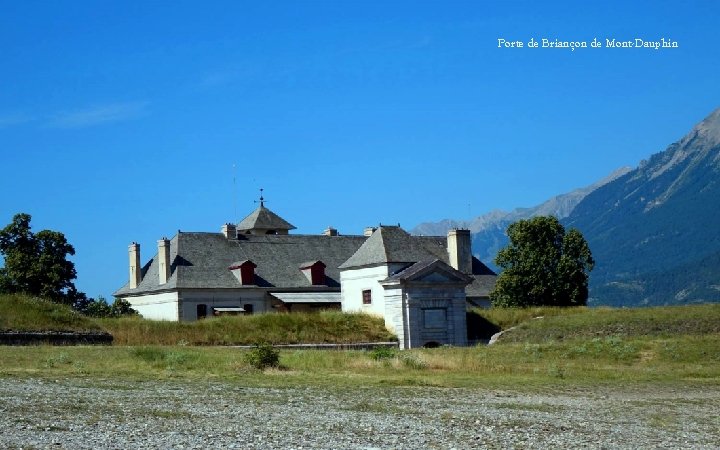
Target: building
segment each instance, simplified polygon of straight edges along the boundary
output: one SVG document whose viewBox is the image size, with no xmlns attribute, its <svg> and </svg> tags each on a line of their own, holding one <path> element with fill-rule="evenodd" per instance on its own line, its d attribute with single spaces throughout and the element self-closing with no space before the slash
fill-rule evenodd
<svg viewBox="0 0 720 450">
<path fill-rule="evenodd" d="M 471 254 L 469 230 L 451 230 L 447 237 L 412 236 L 398 226 L 381 226 L 365 229 L 364 235 L 342 235 L 330 227 L 319 235 L 296 235 L 290 233 L 295 227 L 267 208 L 261 200 L 260 206 L 237 225 L 225 224 L 219 233 L 201 232 L 179 232 L 171 239 L 163 238 L 158 241 L 157 253 L 142 267 L 139 243 L 129 245 L 129 281 L 113 295 L 127 301 L 147 319 L 192 321 L 213 315 L 308 311 L 326 308 L 365 312 L 383 317 L 388 328 L 397 334 L 402 348 L 444 344 L 467 345 L 465 315 L 467 304 L 485 305 L 496 275 Z"/>
</svg>

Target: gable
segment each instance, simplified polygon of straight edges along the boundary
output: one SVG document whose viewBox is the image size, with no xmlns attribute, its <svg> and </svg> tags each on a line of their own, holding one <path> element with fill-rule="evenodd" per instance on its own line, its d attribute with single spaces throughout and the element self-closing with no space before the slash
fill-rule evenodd
<svg viewBox="0 0 720 450">
<path fill-rule="evenodd" d="M 388 277 L 387 281 L 398 281 L 403 283 L 412 282 L 422 282 L 444 284 L 470 284 L 473 280 L 471 277 L 457 270 L 440 260 L 436 259 L 428 261 L 421 261 L 411 265 L 404 269 Z"/>
<path fill-rule="evenodd" d="M 461 281 L 456 277 L 452 277 L 446 274 L 436 271 L 423 276 L 417 278 L 412 281 L 435 282 L 456 282 Z"/>
</svg>

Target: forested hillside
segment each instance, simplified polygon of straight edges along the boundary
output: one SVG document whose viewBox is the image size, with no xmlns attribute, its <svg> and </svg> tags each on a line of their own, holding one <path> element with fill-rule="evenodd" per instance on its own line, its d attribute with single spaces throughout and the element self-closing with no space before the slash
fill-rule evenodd
<svg viewBox="0 0 720 450">
<path fill-rule="evenodd" d="M 679 141 L 641 163 L 638 168 L 592 192 L 579 203 L 564 223 L 580 229 L 588 240 L 597 264 L 591 276 L 591 304 L 629 305 L 646 304 L 677 304 L 720 300 L 720 110 L 716 110 Z"/>
</svg>

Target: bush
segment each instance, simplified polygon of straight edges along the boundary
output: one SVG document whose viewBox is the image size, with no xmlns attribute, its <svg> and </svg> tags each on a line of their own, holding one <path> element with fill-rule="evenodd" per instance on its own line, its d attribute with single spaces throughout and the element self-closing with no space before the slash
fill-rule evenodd
<svg viewBox="0 0 720 450">
<path fill-rule="evenodd" d="M 394 348 L 388 347 L 376 347 L 371 351 L 369 357 L 377 361 L 387 359 L 392 359 L 396 357 L 396 352 Z"/>
<path fill-rule="evenodd" d="M 77 301 L 73 306 L 76 310 L 87 316 L 98 318 L 116 318 L 126 316 L 136 316 L 138 315 L 137 311 L 133 309 L 128 301 L 123 299 L 117 299 L 111 304 L 107 303 L 104 297 L 99 296 L 97 300 L 90 298 L 84 298 L 80 301 Z"/>
<path fill-rule="evenodd" d="M 261 370 L 272 367 L 279 367 L 279 351 L 274 348 L 270 345 L 266 343 L 256 344 L 256 346 L 245 355 L 245 362 L 256 369 Z"/>
<path fill-rule="evenodd" d="M 400 360 L 405 367 L 410 369 L 419 370 L 426 369 L 428 366 L 428 364 L 418 356 L 415 354 L 408 353 L 404 353 L 400 356 Z"/>
</svg>

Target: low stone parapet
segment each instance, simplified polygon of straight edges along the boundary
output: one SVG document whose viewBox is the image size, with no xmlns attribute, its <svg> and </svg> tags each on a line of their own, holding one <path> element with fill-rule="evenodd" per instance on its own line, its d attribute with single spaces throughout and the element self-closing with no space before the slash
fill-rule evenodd
<svg viewBox="0 0 720 450">
<path fill-rule="evenodd" d="M 0 334 L 0 345 L 40 345 L 44 344 L 53 345 L 111 345 L 113 340 L 113 336 L 106 332 L 65 332 L 49 331 L 37 332 L 15 331 L 2 331 Z"/>
<path fill-rule="evenodd" d="M 367 342 L 365 343 L 343 343 L 339 344 L 331 343 L 320 343 L 298 344 L 273 344 L 272 347 L 280 349 L 314 350 L 371 350 L 379 347 L 396 348 L 398 347 L 398 342 Z M 253 345 L 243 345 L 241 346 L 231 346 L 235 348 L 242 348 L 251 349 L 256 347 Z"/>
</svg>

